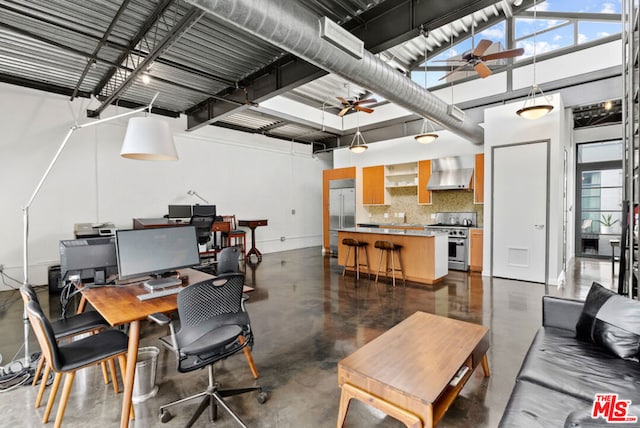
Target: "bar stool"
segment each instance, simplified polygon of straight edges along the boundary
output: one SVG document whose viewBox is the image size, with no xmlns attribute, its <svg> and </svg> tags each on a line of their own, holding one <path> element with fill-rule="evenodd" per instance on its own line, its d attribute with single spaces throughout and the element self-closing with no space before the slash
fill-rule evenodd
<svg viewBox="0 0 640 428">
<path fill-rule="evenodd" d="M 388 276 L 388 273 L 391 272 L 393 286 L 395 289 L 395 272 L 398 271 L 402 273 L 403 284 L 406 286 L 405 276 L 401 261 L 400 254 L 401 246 L 389 241 L 379 240 L 375 242 L 374 247 L 379 249 L 380 251 L 378 267 L 376 274 L 375 283 L 377 287 L 379 274 L 381 271 L 381 266 L 383 255 L 386 256 L 385 265 L 385 276 Z M 399 269 L 396 269 L 395 264 L 395 255 L 397 252 Z M 389 269 L 389 258 L 391 258 L 391 269 Z"/>
<path fill-rule="evenodd" d="M 370 271 L 369 264 L 368 253 L 366 248 L 368 244 L 351 238 L 344 238 L 341 243 L 348 248 L 345 260 L 345 265 L 343 271 L 343 278 L 345 275 L 347 267 L 353 267 L 356 273 L 356 279 L 359 280 L 360 266 L 366 266 L 368 275 L 370 279 Z M 359 263 L 359 254 L 360 250 L 363 250 L 365 254 L 366 264 Z M 350 265 L 348 264 L 351 248 L 354 248 L 354 264 Z"/>
</svg>

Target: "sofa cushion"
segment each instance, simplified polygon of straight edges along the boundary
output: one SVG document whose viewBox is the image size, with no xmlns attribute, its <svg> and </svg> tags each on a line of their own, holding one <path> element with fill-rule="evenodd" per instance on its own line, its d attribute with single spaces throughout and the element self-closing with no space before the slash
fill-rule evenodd
<svg viewBox="0 0 640 428">
<path fill-rule="evenodd" d="M 563 427 L 570 414 L 578 409 L 582 410 L 589 406 L 589 402 L 573 397 L 564 394 L 527 381 L 518 381 L 513 390 L 502 418 L 499 424 L 499 428 L 538 428 Z"/>
<path fill-rule="evenodd" d="M 598 345 L 588 342 L 577 340 L 571 331 L 550 327 L 543 327 L 537 333 L 529 349 L 518 375 L 518 380 L 524 380 L 538 384 L 560 392 L 564 392 L 576 398 L 592 402 L 596 393 L 618 393 L 621 399 L 631 400 L 635 403 L 640 403 L 640 363 L 632 361 L 621 359 L 606 352 Z"/>
<path fill-rule="evenodd" d="M 618 357 L 636 359 L 640 351 L 640 302 L 619 295 L 594 281 L 586 298 L 582 313 L 576 326 L 576 338 L 600 345 Z"/>
</svg>

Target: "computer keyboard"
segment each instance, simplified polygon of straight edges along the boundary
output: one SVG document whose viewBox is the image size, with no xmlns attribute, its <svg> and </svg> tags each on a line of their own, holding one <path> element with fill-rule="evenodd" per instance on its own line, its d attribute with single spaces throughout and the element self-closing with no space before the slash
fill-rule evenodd
<svg viewBox="0 0 640 428">
<path fill-rule="evenodd" d="M 169 288 L 157 291 L 144 294 L 137 295 L 137 297 L 140 301 L 144 301 L 152 299 L 157 298 L 163 297 L 179 293 L 182 287 L 176 287 L 174 288 Z"/>
<path fill-rule="evenodd" d="M 149 279 L 142 284 L 148 290 L 153 292 L 162 289 L 182 284 L 182 280 L 178 277 L 167 277 L 165 278 Z"/>
</svg>

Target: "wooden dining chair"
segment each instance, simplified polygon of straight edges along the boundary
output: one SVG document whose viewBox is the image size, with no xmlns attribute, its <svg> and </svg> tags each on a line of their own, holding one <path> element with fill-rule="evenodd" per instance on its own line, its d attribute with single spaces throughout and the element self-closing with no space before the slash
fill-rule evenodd
<svg viewBox="0 0 640 428">
<path fill-rule="evenodd" d="M 88 311 L 86 312 L 69 316 L 59 320 L 51 321 L 52 329 L 55 337 L 58 342 L 71 339 L 76 336 L 88 333 L 95 333 L 110 326 L 96 311 Z M 38 362 L 32 384 L 35 387 L 44 368 L 44 371 L 34 407 L 38 408 L 41 404 L 43 398 L 51 368 L 46 362 L 46 358 L 43 354 Z M 107 363 L 111 372 L 111 378 L 114 379 L 113 386 L 115 394 L 119 394 L 119 388 L 115 371 L 115 364 L 113 360 L 101 365 L 105 384 L 109 384 L 109 376 L 107 372 Z M 31 301 L 39 302 L 36 291 L 31 285 L 25 284 L 20 289 L 22 298 L 25 304 Z"/>
<path fill-rule="evenodd" d="M 237 229 L 237 221 L 235 215 L 227 215 L 222 217 L 225 222 L 230 222 L 230 231 L 225 234 L 224 235 L 228 246 L 232 246 L 237 245 L 239 241 L 241 242 L 242 254 L 245 254 L 246 246 L 246 230 Z"/>
<path fill-rule="evenodd" d="M 38 302 L 32 300 L 25 304 L 26 312 L 39 344 L 44 355 L 55 375 L 47 405 L 41 422 L 47 424 L 63 374 L 65 374 L 65 379 L 63 390 L 56 417 L 54 427 L 59 428 L 61 425 L 76 371 L 80 369 L 105 362 L 117 357 L 123 374 L 126 367 L 125 355 L 128 349 L 128 336 L 121 331 L 113 329 L 107 329 L 93 335 L 66 343 L 58 344 L 51 324 L 44 314 Z M 133 418 L 133 408 L 130 408 L 131 416 Z"/>
</svg>

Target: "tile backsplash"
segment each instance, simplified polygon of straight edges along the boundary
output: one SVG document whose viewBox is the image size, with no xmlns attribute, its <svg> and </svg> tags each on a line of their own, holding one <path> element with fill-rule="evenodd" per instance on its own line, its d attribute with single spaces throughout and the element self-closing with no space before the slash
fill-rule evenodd
<svg viewBox="0 0 640 428">
<path fill-rule="evenodd" d="M 473 200 L 474 196 L 473 191 L 453 190 L 436 191 L 432 193 L 432 205 L 418 205 L 416 189 L 410 187 L 390 189 L 386 206 L 365 206 L 365 210 L 370 216 L 367 221 L 374 223 L 400 223 L 404 220 L 395 216 L 396 213 L 404 213 L 405 217 L 404 222 L 418 224 L 429 224 L 434 222 L 430 215 L 437 212 L 476 212 L 478 225 L 483 226 L 483 204 L 474 204 Z M 386 213 L 389 218 L 384 218 Z"/>
</svg>

